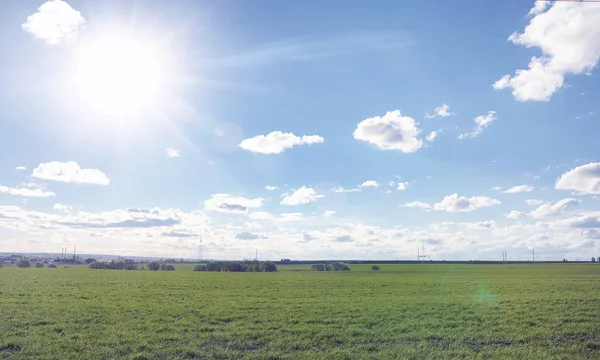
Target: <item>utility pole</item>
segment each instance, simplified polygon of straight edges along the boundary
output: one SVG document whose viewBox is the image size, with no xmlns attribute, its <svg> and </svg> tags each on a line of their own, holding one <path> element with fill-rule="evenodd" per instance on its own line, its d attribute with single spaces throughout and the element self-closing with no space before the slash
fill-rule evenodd
<svg viewBox="0 0 600 360">
<path fill-rule="evenodd" d="M 535 262 L 535 251 L 536 250 L 532 249 L 532 262 Z"/>
</svg>

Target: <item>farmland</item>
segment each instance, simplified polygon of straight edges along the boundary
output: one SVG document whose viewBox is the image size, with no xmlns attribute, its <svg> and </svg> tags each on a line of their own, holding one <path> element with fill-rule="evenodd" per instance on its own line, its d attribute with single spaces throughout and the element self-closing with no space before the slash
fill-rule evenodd
<svg viewBox="0 0 600 360">
<path fill-rule="evenodd" d="M 556 358 L 583 359 L 600 358 L 600 266 L 593 264 L 520 264 L 516 265 L 381 265 L 381 271 L 371 271 L 367 265 L 352 265 L 350 272 L 310 272 L 308 266 L 281 267 L 278 273 L 201 273 L 191 271 L 191 267 L 180 265 L 172 272 L 92 270 L 82 266 L 53 269 L 0 267 L 0 359 L 189 359 L 198 358 L 299 359 L 356 359 L 437 358 Z"/>
</svg>

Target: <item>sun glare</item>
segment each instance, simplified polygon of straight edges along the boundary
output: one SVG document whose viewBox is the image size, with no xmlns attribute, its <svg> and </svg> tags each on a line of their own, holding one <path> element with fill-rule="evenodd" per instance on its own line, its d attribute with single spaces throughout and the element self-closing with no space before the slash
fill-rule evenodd
<svg viewBox="0 0 600 360">
<path fill-rule="evenodd" d="M 117 36 L 113 36 L 94 40 L 88 45 L 81 48 L 77 58 L 75 81 L 78 93 L 82 96 L 84 102 L 95 111 L 110 115 L 136 115 L 151 109 L 154 100 L 158 97 L 165 80 L 165 75 L 158 51 L 149 44 L 129 38 Z"/>
</svg>

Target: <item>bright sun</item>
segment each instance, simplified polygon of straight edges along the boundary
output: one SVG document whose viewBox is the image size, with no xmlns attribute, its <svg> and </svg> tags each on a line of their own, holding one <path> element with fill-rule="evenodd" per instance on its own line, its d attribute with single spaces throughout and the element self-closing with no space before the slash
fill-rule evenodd
<svg viewBox="0 0 600 360">
<path fill-rule="evenodd" d="M 84 100 L 94 111 L 109 115 L 138 115 L 142 112 L 150 110 L 154 102 L 160 93 L 165 81 L 165 70 L 160 60 L 160 55 L 157 50 L 142 41 L 118 36 L 112 36 L 98 39 L 81 48 L 77 58 L 75 78 L 77 90 Z"/>
</svg>

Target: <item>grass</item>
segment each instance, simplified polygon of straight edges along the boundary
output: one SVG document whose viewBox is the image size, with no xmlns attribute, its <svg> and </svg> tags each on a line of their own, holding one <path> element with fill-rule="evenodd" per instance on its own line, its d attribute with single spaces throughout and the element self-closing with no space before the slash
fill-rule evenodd
<svg viewBox="0 0 600 360">
<path fill-rule="evenodd" d="M 240 359 L 418 359 L 473 358 L 600 359 L 600 264 L 524 264 L 520 265 L 381 265 L 381 271 L 370 271 L 370 265 L 354 265 L 350 273 L 319 273 L 302 270 L 309 266 L 283 266 L 279 273 L 199 273 L 180 265 L 175 272 L 91 270 L 79 265 L 64 269 L 24 269 L 5 267 L 0 269 L 0 359 Z"/>
</svg>

